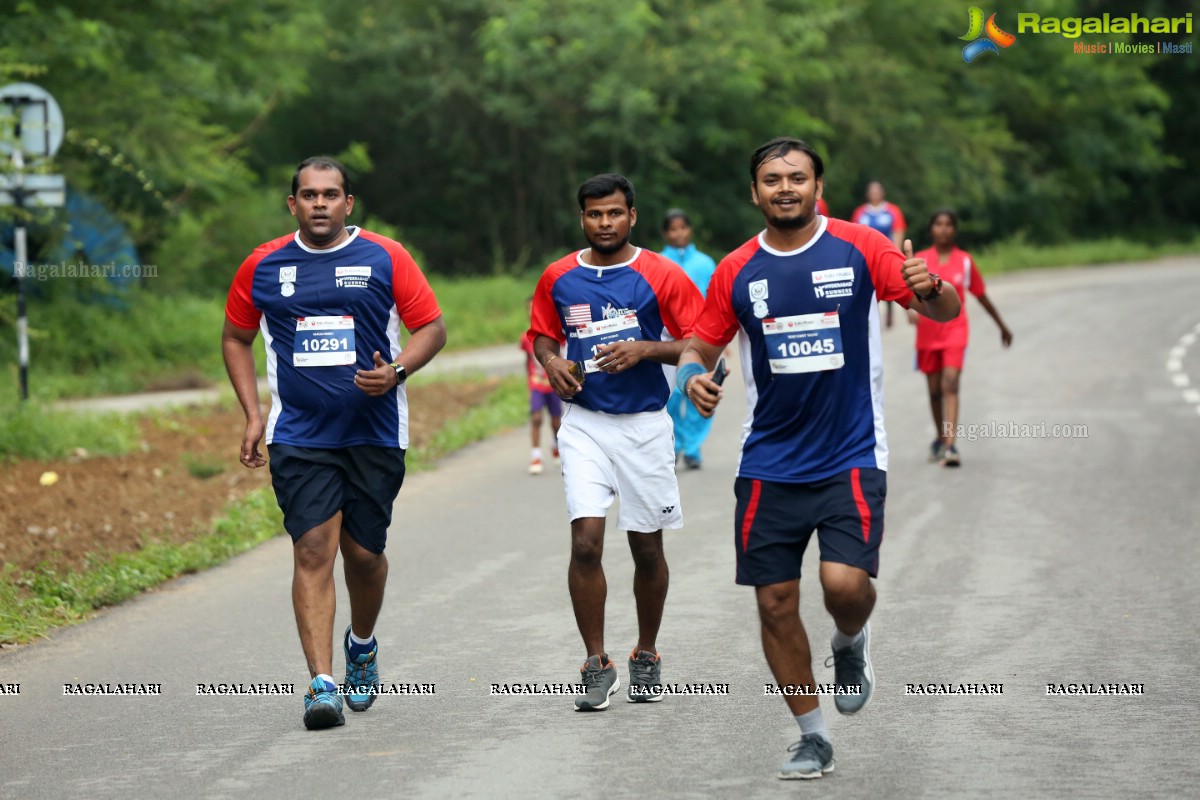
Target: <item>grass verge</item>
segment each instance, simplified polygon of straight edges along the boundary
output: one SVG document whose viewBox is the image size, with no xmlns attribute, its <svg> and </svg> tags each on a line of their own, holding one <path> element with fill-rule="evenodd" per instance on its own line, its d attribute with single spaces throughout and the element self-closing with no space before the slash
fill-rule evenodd
<svg viewBox="0 0 1200 800">
<path fill-rule="evenodd" d="M 424 471 L 432 468 L 437 460 L 471 443 L 485 439 L 498 432 L 523 423 L 528 415 L 528 391 L 524 377 L 509 377 L 500 382 L 485 402 L 478 405 L 440 429 L 429 446 L 411 449 L 406 456 L 406 469 L 414 471 Z"/>
<path fill-rule="evenodd" d="M 1146 243 L 1117 238 L 1091 241 L 1065 243 L 1060 245 L 1032 245 L 1019 236 L 981 248 L 975 252 L 981 271 L 985 274 L 995 274 L 1026 269 L 1144 261 L 1175 255 L 1200 253 L 1200 236 L 1191 241 L 1151 245 Z"/>
<path fill-rule="evenodd" d="M 215 566 L 267 540 L 282 531 L 282 517 L 270 489 L 258 489 L 240 500 L 230 503 L 209 533 L 183 543 L 155 543 L 135 552 L 96 557 L 84 570 L 60 573 L 48 565 L 17 573 L 8 566 L 0 573 L 0 643 L 25 643 L 42 636 L 52 628 L 85 620 L 97 609 L 124 601 L 171 578 Z"/>
<path fill-rule="evenodd" d="M 139 438 L 136 418 L 113 414 L 103 415 L 84 414 L 56 411 L 25 403 L 16 406 L 0 417 L 0 463 L 16 459 L 47 460 L 68 457 L 78 448 L 86 449 L 90 455 L 118 456 L 132 451 L 138 446 Z"/>
<path fill-rule="evenodd" d="M 30 642 L 61 626 L 87 620 L 97 609 L 124 601 L 171 578 L 216 566 L 282 532 L 282 517 L 271 490 L 263 488 L 229 504 L 209 532 L 184 543 L 156 542 L 134 552 L 94 556 L 83 570 L 62 571 L 47 563 L 23 572 L 7 566 L 0 570 L 0 644 Z M 523 377 L 501 380 L 484 402 L 443 426 L 428 446 L 409 451 L 407 469 L 420 471 L 432 469 L 436 460 L 464 446 L 523 422 L 527 412 L 527 393 Z M 205 469 L 207 465 L 198 461 L 195 469 Z"/>
</svg>

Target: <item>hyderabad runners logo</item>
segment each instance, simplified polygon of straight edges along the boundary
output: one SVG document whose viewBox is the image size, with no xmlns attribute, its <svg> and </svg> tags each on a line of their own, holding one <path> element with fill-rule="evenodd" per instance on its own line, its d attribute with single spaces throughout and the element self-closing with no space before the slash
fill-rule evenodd
<svg viewBox="0 0 1200 800">
<path fill-rule="evenodd" d="M 966 63 L 970 63 L 984 53 L 990 52 L 998 54 L 1000 49 L 1006 49 L 1016 42 L 1015 36 L 1000 29 L 995 20 L 995 13 L 989 16 L 985 24 L 982 10 L 978 7 L 970 7 L 969 12 L 969 30 L 959 39 L 970 42 L 963 48 L 963 58 Z"/>
</svg>

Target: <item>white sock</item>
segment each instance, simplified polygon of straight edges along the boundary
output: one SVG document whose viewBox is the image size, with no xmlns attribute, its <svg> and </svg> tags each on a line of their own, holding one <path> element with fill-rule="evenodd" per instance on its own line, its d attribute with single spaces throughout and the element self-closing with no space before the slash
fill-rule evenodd
<svg viewBox="0 0 1200 800">
<path fill-rule="evenodd" d="M 851 636 L 844 633 L 835 626 L 835 631 L 833 635 L 831 644 L 834 650 L 839 650 L 859 643 L 863 634 L 861 630 L 856 634 Z"/>
<path fill-rule="evenodd" d="M 540 448 L 532 448 L 531 454 L 531 458 L 539 461 L 542 457 L 542 452 Z"/>
<path fill-rule="evenodd" d="M 819 736 L 827 742 L 831 741 L 830 740 L 821 709 L 819 707 L 811 711 L 800 715 L 796 715 L 795 718 L 800 728 L 802 735 L 814 734 Z"/>
<path fill-rule="evenodd" d="M 369 637 L 364 639 L 359 637 L 351 629 L 350 636 L 350 642 L 360 645 L 369 645 L 374 640 L 374 636 Z"/>
<path fill-rule="evenodd" d="M 320 674 L 315 677 L 325 682 L 328 687 L 336 687 L 337 685 L 332 676 L 325 674 Z"/>
</svg>

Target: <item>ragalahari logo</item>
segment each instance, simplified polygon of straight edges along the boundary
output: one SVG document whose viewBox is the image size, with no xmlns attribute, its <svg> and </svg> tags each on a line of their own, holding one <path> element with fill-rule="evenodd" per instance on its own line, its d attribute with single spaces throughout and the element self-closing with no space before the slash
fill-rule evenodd
<svg viewBox="0 0 1200 800">
<path fill-rule="evenodd" d="M 967 33 L 959 39 L 970 42 L 963 48 L 963 58 L 966 63 L 970 63 L 984 53 L 990 52 L 998 54 L 1000 49 L 1006 49 L 1016 42 L 1015 36 L 1000 29 L 996 22 L 994 13 L 988 17 L 985 25 L 983 11 L 977 7 L 970 7 L 969 12 L 969 28 Z"/>
</svg>

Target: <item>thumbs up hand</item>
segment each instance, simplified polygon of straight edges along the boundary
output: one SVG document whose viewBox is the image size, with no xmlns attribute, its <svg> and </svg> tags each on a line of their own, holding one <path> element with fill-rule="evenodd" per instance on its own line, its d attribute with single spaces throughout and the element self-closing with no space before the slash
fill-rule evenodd
<svg viewBox="0 0 1200 800">
<path fill-rule="evenodd" d="M 924 259 L 914 257 L 911 239 L 905 239 L 903 245 L 903 252 L 905 259 L 902 269 L 902 275 L 909 289 L 919 297 L 928 295 L 934 287 L 934 281 L 931 277 Z"/>
</svg>

